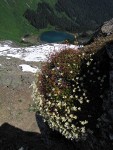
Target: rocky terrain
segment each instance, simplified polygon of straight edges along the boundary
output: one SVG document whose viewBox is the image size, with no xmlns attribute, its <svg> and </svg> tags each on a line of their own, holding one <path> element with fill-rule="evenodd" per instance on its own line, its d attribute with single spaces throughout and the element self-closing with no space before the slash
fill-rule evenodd
<svg viewBox="0 0 113 150">
<path fill-rule="evenodd" d="M 27 72 L 24 73 L 19 66 L 19 64 L 24 63 L 26 62 L 22 61 L 18 60 L 20 59 L 13 58 L 7 59 L 7 57 L 1 56 L 0 57 L 0 65 L 1 63 L 0 70 L 0 112 L 0 124 L 1 126 L 4 122 L 8 122 L 10 124 L 20 128 L 24 130 L 39 131 L 37 127 L 37 125 L 35 121 L 35 117 L 34 113 L 29 112 L 29 104 L 30 104 L 32 100 L 31 97 L 31 93 L 32 89 L 30 89 L 30 86 L 34 79 L 33 73 Z"/>
</svg>

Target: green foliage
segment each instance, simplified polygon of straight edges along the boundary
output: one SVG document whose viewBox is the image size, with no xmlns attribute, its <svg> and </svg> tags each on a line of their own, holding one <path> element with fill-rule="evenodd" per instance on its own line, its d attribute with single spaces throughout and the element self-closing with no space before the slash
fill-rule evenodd
<svg viewBox="0 0 113 150">
<path fill-rule="evenodd" d="M 38 111 L 40 115 L 44 117 L 44 120 L 48 123 L 49 127 L 53 129 L 58 131 L 67 138 L 73 140 L 85 139 L 88 133 L 92 133 L 96 131 L 97 119 L 101 116 L 102 112 L 102 104 L 105 90 L 109 87 L 108 80 L 109 75 L 108 72 L 109 63 L 108 61 L 108 57 L 105 50 L 104 39 L 102 44 L 99 40 L 89 46 L 87 46 L 81 50 L 66 49 L 51 55 L 48 61 L 44 64 L 40 73 L 35 75 L 37 79 L 33 85 L 33 95 L 34 103 L 32 107 L 35 111 Z"/>
<path fill-rule="evenodd" d="M 35 10 L 29 8 L 24 14 L 24 15 L 29 22 L 38 29 L 42 29 L 47 28 L 47 25 L 50 24 L 56 28 L 56 29 L 61 30 L 73 32 L 83 32 L 89 30 L 97 30 L 95 29 L 101 25 L 101 24 L 107 20 L 108 20 L 113 17 L 112 9 L 113 7 L 113 1 L 111 0 L 105 1 L 107 0 L 100 0 L 102 1 L 94 0 L 78 0 L 53 0 L 49 1 L 43 0 L 39 2 L 36 9 L 33 9 Z"/>
<path fill-rule="evenodd" d="M 41 1 L 42 0 L 23 0 L 25 1 L 19 0 L 2 0 L 4 1 L 0 1 L 0 33 L 0 39 L 3 40 L 12 40 L 17 41 L 19 42 L 22 36 L 24 36 L 26 34 L 37 34 L 40 32 L 31 25 L 29 23 L 24 17 L 23 15 L 26 10 L 26 9 L 30 8 L 31 9 L 36 9 L 37 3 Z M 50 0 L 49 2 L 51 2 Z"/>
</svg>

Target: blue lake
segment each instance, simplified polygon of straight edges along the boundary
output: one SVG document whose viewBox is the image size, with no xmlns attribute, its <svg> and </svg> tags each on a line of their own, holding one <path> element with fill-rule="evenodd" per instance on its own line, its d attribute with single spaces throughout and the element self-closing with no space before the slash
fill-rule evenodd
<svg viewBox="0 0 113 150">
<path fill-rule="evenodd" d="M 74 41 L 74 36 L 71 34 L 63 32 L 57 31 L 46 31 L 48 32 L 43 32 L 40 37 L 40 39 L 41 41 L 50 43 L 61 42 L 65 40 L 67 40 Z"/>
</svg>

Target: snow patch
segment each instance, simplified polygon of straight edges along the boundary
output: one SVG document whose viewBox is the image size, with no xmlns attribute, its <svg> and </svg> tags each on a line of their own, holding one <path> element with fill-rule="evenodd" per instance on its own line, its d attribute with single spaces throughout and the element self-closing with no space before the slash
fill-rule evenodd
<svg viewBox="0 0 113 150">
<path fill-rule="evenodd" d="M 21 68 L 23 72 L 30 72 L 35 73 L 40 70 L 38 68 L 34 68 L 29 65 L 25 64 L 22 64 L 18 66 L 22 67 Z"/>
<path fill-rule="evenodd" d="M 44 44 L 36 46 L 24 47 L 14 47 L 10 44 L 12 43 L 7 42 L 6 44 L 6 42 L 2 44 L 0 42 L 0 56 L 2 56 L 13 57 L 18 58 L 22 60 L 29 61 L 39 62 L 40 61 L 46 61 L 48 57 L 50 54 L 55 52 L 56 51 L 63 50 L 61 49 L 71 48 L 75 50 L 79 48 L 80 47 L 75 45 L 59 44 L 54 43 L 48 44 Z"/>
<path fill-rule="evenodd" d="M 12 58 L 6 57 L 7 60 L 8 58 L 8 60 Z"/>
</svg>

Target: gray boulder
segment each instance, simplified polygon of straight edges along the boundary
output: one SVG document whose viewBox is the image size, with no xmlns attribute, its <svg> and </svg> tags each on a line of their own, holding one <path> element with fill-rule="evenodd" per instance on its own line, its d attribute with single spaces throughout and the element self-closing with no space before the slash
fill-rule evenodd
<svg viewBox="0 0 113 150">
<path fill-rule="evenodd" d="M 101 27 L 100 32 L 101 30 L 102 34 L 109 35 L 113 33 L 113 17 L 111 20 L 104 22 L 104 23 Z"/>
</svg>

